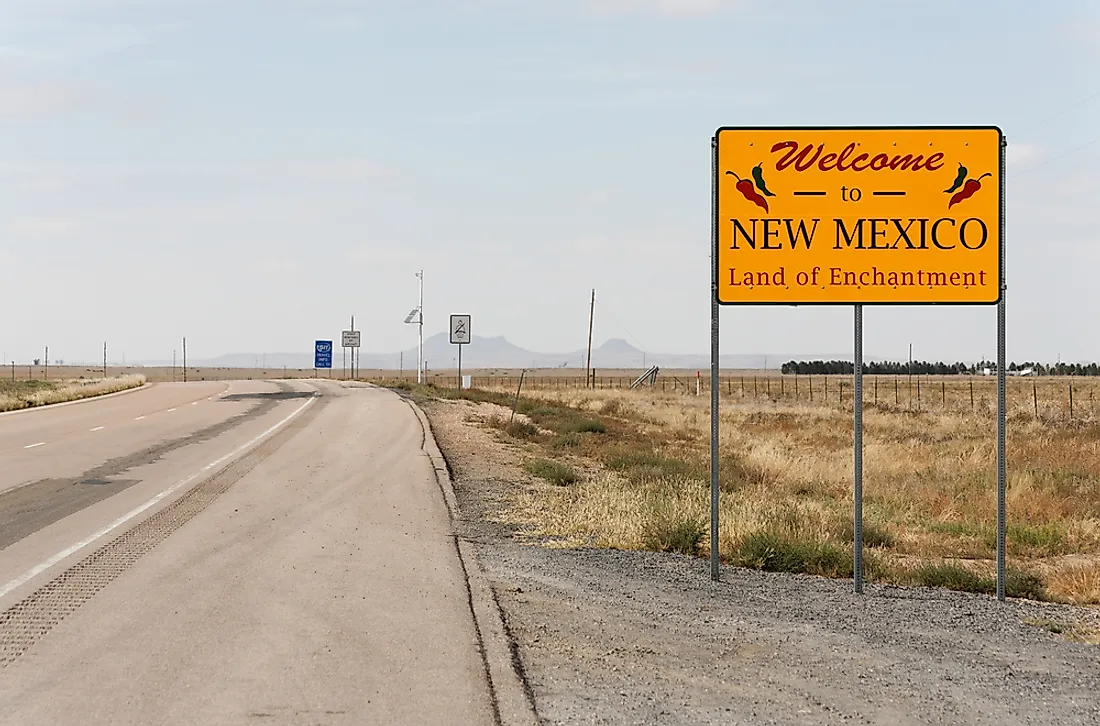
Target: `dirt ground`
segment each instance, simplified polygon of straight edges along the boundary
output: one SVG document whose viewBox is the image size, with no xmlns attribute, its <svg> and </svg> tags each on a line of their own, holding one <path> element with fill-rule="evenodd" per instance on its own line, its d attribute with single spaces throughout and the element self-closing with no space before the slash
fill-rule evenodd
<svg viewBox="0 0 1100 726">
<path fill-rule="evenodd" d="M 492 405 L 435 401 L 424 406 L 453 474 L 460 507 L 459 535 L 475 544 L 482 567 L 493 585 L 540 719 L 549 724 L 1100 724 L 1100 649 L 1072 639 L 1076 630 L 1097 629 L 1100 618 L 1095 610 L 1023 601 L 1000 604 L 994 598 L 955 592 L 870 585 L 864 596 L 853 595 L 851 580 L 833 580 L 724 568 L 720 583 L 711 582 L 706 560 L 656 553 L 564 548 L 498 521 L 512 494 L 537 487 L 522 468 L 524 451 L 479 422 Z"/>
</svg>

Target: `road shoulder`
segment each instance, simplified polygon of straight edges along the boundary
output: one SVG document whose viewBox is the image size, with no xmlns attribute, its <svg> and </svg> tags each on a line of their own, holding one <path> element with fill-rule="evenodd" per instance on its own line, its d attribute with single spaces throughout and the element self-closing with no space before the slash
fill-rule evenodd
<svg viewBox="0 0 1100 726">
<path fill-rule="evenodd" d="M 772 724 L 907 723 L 1082 723 L 1100 721 L 1100 675 L 1095 646 L 1070 642 L 1036 625 L 1095 616 L 1093 611 L 1021 600 L 1000 604 L 990 597 L 937 590 L 871 585 L 865 597 L 852 594 L 850 581 L 724 568 L 721 583 L 711 583 L 704 560 L 668 554 L 561 547 L 559 541 L 514 524 L 516 518 L 501 516 L 510 502 L 535 490 L 523 468 L 523 450 L 482 424 L 488 404 L 434 401 L 423 404 L 453 474 L 461 539 L 472 546 L 496 598 L 542 721 L 548 723 Z"/>
<path fill-rule="evenodd" d="M 506 629 L 504 617 L 492 586 L 483 572 L 473 543 L 460 536 L 455 536 L 455 545 L 466 579 L 470 609 L 476 628 L 492 696 L 497 708 L 499 723 L 503 726 L 525 726 L 538 724 L 533 697 L 522 674 L 522 666 Z M 429 418 L 419 406 L 409 401 L 425 433 L 423 448 L 431 460 L 439 487 L 453 522 L 457 523 L 461 518 L 459 502 L 454 490 L 452 475 L 446 459 L 439 447 Z"/>
</svg>

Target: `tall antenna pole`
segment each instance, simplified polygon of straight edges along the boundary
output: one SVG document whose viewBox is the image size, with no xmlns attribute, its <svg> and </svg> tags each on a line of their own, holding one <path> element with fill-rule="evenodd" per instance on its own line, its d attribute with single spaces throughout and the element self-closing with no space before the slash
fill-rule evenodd
<svg viewBox="0 0 1100 726">
<path fill-rule="evenodd" d="M 419 318 L 418 322 L 419 330 L 418 355 L 417 382 L 422 384 L 423 380 L 424 365 L 423 356 L 423 288 L 424 284 L 423 273 L 423 269 L 416 274 L 419 279 Z"/>
<path fill-rule="evenodd" d="M 103 353 L 103 377 L 106 378 L 107 376 L 107 344 L 108 343 L 104 342 Z"/>
<path fill-rule="evenodd" d="M 356 364 L 357 352 L 357 348 L 353 347 L 351 350 L 351 371 L 353 380 L 357 379 L 357 369 Z M 351 317 L 351 330 L 354 334 L 355 329 L 354 324 L 354 314 Z"/>
<path fill-rule="evenodd" d="M 591 294 L 590 315 L 590 320 L 588 342 L 586 368 L 586 389 L 589 385 L 591 376 L 591 360 L 592 342 L 594 315 L 595 289 L 593 289 Z"/>
<path fill-rule="evenodd" d="M 182 362 L 183 382 L 187 382 L 187 352 L 186 337 L 183 337 L 182 342 Z"/>
</svg>

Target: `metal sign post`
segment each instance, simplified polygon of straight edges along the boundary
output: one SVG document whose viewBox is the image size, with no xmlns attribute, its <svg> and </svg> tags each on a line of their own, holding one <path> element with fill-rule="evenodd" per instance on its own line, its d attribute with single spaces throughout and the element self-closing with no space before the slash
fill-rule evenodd
<svg viewBox="0 0 1100 726">
<path fill-rule="evenodd" d="M 711 511 L 710 532 L 710 560 L 712 581 L 720 578 L 719 535 L 719 373 L 720 365 L 719 312 L 717 249 L 718 236 L 717 227 L 718 203 L 718 144 L 716 136 L 712 141 L 712 242 L 711 348 L 711 431 L 710 454 L 710 507 Z"/>
<path fill-rule="evenodd" d="M 470 342 L 471 338 L 471 315 L 453 315 L 450 316 L 450 343 L 458 346 L 457 367 L 458 365 L 458 390 L 463 390 L 462 365 L 462 347 Z"/>
<path fill-rule="evenodd" d="M 1006 376 L 1005 368 L 1006 348 L 1006 287 L 1002 272 L 1000 295 L 998 306 L 998 357 L 997 366 L 998 384 L 997 461 L 997 599 L 1003 602 L 1005 598 L 1006 576 Z M 1005 264 L 1004 238 L 1005 234 L 1005 189 L 1003 179 L 1005 164 L 1005 148 L 1007 144 L 1002 140 L 1000 151 L 1001 182 L 1000 197 L 1000 265 L 1003 272 Z"/>
<path fill-rule="evenodd" d="M 854 333 L 854 466 L 853 565 L 854 587 L 856 593 L 863 593 L 863 369 L 863 305 L 855 304 Z"/>
<path fill-rule="evenodd" d="M 856 593 L 863 590 L 862 514 L 863 484 L 863 305 L 998 305 L 998 524 L 998 598 L 1004 598 L 1005 562 L 1005 358 L 1004 141 L 1001 130 L 995 126 L 815 127 L 719 128 L 712 140 L 712 305 L 711 550 L 712 578 L 718 579 L 719 486 L 718 305 L 855 305 L 853 501 L 853 576 Z"/>
</svg>

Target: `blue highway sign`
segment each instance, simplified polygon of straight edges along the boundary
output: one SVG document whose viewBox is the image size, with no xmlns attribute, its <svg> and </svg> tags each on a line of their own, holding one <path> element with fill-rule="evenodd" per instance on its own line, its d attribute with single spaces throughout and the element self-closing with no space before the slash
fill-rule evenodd
<svg viewBox="0 0 1100 726">
<path fill-rule="evenodd" d="M 315 344 L 315 368 L 320 369 L 330 369 L 332 366 L 332 356 L 333 342 L 330 340 L 317 340 Z"/>
</svg>

